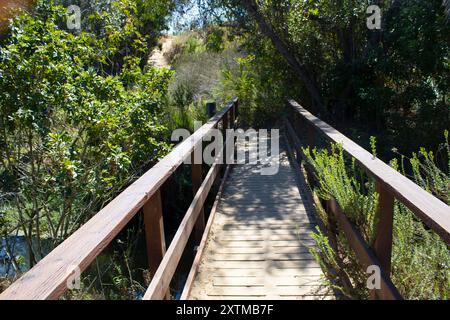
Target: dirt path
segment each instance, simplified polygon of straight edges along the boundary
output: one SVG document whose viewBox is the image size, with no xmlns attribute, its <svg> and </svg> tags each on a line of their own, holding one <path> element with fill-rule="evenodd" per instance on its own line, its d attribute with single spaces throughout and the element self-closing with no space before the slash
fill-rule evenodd
<svg viewBox="0 0 450 320">
<path fill-rule="evenodd" d="M 162 49 L 161 51 L 158 47 L 153 50 L 149 58 L 148 63 L 155 66 L 159 68 L 168 67 L 170 66 L 167 60 L 164 55 L 171 47 L 173 42 L 173 38 L 171 37 L 166 37 L 162 39 Z"/>
</svg>

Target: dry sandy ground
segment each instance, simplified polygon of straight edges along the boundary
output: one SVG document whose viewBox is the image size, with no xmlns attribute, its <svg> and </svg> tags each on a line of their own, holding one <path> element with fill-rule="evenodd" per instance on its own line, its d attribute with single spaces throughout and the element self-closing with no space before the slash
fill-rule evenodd
<svg viewBox="0 0 450 320">
<path fill-rule="evenodd" d="M 166 37 L 161 40 L 163 44 L 162 45 L 162 49 L 161 51 L 158 47 L 153 50 L 149 58 L 149 64 L 153 65 L 159 68 L 168 67 L 169 67 L 169 64 L 167 60 L 164 55 L 171 47 L 173 42 L 173 38 L 171 37 Z"/>
</svg>

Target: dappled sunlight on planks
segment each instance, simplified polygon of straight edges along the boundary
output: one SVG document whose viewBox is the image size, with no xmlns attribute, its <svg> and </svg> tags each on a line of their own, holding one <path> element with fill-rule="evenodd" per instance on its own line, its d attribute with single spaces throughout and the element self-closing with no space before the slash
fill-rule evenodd
<svg viewBox="0 0 450 320">
<path fill-rule="evenodd" d="M 203 254 L 199 269 L 188 298 L 193 299 L 236 299 L 240 300 L 253 299 L 329 299 L 334 297 L 321 285 L 322 272 L 309 250 L 315 243 L 311 236 L 315 224 L 313 204 L 304 195 L 306 188 L 300 187 L 287 157 L 286 151 L 280 153 L 280 168 L 278 174 L 271 176 L 260 176 L 260 164 L 249 164 L 235 166 L 228 180 L 214 219 L 211 232 Z"/>
</svg>

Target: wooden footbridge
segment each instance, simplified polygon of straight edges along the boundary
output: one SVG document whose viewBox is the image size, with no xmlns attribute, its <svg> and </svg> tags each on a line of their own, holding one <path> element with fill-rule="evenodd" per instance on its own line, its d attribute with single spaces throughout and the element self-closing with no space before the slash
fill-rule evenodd
<svg viewBox="0 0 450 320">
<path fill-rule="evenodd" d="M 225 129 L 237 126 L 238 100 L 234 99 L 188 139 L 181 143 L 168 155 L 112 201 L 108 205 L 1 294 L 0 299 L 57 299 L 65 292 L 70 281 L 77 272 L 85 270 L 137 213 L 143 212 L 146 233 L 149 269 L 153 277 L 143 299 L 169 299 L 170 284 L 191 235 L 197 239 L 198 249 L 181 298 L 186 299 L 334 299 L 333 293 L 321 286 L 322 270 L 314 260 L 309 250 L 315 244 L 310 235 L 317 222 L 310 187 L 316 183 L 314 170 L 305 162 L 300 146 L 315 145 L 319 138 L 343 145 L 343 149 L 375 180 L 379 198 L 376 239 L 373 246 L 369 246 L 333 198 L 322 202 L 330 218 L 344 232 L 362 267 L 376 265 L 381 268 L 381 288 L 372 290 L 372 299 L 402 299 L 390 279 L 394 199 L 400 201 L 430 228 L 440 235 L 445 242 L 450 243 L 450 208 L 445 204 L 384 163 L 291 100 L 287 106 L 287 116 L 282 126 L 280 153 L 269 156 L 279 158 L 279 172 L 274 175 L 261 175 L 264 164 L 222 165 L 219 156 L 205 177 L 201 176 L 203 164 L 192 164 L 192 175 L 194 198 L 175 235 L 167 245 L 165 240 L 160 187 L 187 158 L 202 147 L 204 138 L 215 128 Z M 210 214 L 204 211 L 205 202 L 214 184 L 220 182 L 220 187 Z M 328 235 L 332 247 L 339 240 L 331 231 Z"/>
</svg>

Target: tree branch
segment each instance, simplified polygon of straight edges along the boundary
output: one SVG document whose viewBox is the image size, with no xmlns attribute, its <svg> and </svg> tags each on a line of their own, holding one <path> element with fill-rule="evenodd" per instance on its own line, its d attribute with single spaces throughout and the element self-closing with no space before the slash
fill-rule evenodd
<svg viewBox="0 0 450 320">
<path fill-rule="evenodd" d="M 287 61 L 293 69 L 295 73 L 304 84 L 316 105 L 318 110 L 313 110 L 311 111 L 321 114 L 326 115 L 327 112 L 318 88 L 304 65 L 300 63 L 294 55 L 290 51 L 287 45 L 283 41 L 273 27 L 262 14 L 258 9 L 257 3 L 253 0 L 243 0 L 242 3 L 248 12 L 257 22 L 262 33 L 271 39 L 272 42 L 278 51 Z"/>
</svg>

